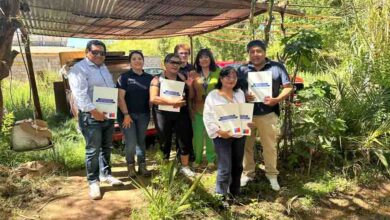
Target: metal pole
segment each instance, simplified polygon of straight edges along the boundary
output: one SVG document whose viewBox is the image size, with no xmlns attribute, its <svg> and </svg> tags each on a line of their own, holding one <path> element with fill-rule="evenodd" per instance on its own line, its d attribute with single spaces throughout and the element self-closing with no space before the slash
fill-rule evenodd
<svg viewBox="0 0 390 220">
<path fill-rule="evenodd" d="M 33 99 L 35 111 L 35 118 L 38 119 L 43 119 L 42 117 L 42 113 L 39 99 L 37 87 L 35 77 L 33 66 L 32 58 L 31 54 L 30 45 L 30 41 L 29 36 L 28 34 L 26 39 L 25 46 L 25 51 L 28 68 L 28 73 Z"/>
</svg>

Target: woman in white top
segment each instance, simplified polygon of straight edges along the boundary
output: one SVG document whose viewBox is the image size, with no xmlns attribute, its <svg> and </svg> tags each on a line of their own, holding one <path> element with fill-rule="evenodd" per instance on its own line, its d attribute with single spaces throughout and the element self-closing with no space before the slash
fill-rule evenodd
<svg viewBox="0 0 390 220">
<path fill-rule="evenodd" d="M 215 90 L 211 91 L 206 98 L 205 105 L 203 113 L 203 117 L 206 130 L 210 138 L 213 139 L 217 156 L 218 166 L 218 170 L 216 188 L 216 193 L 222 195 L 226 199 L 228 191 L 234 196 L 240 193 L 240 179 L 243 169 L 242 163 L 244 152 L 245 136 L 239 135 L 234 135 L 234 137 L 230 131 L 224 131 L 219 128 L 217 121 L 217 117 L 215 113 L 215 106 L 231 103 L 245 103 L 245 96 L 242 90 L 238 89 L 237 80 L 237 71 L 232 67 L 227 67 L 222 69 Z M 228 205 L 227 204 L 225 199 L 224 206 Z"/>
</svg>

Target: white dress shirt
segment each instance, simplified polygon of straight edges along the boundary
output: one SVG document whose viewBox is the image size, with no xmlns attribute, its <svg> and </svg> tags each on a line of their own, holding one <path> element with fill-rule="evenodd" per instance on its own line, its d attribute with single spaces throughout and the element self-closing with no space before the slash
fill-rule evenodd
<svg viewBox="0 0 390 220">
<path fill-rule="evenodd" d="M 115 86 L 112 77 L 105 64 L 98 66 L 92 62 L 88 58 L 84 58 L 84 59 L 73 66 L 70 71 L 68 75 L 69 84 L 73 95 L 78 109 L 84 112 L 88 112 L 96 108 L 92 102 L 93 98 L 93 90 L 94 86 L 105 87 L 109 87 L 114 88 Z"/>
<path fill-rule="evenodd" d="M 217 117 L 215 113 L 214 106 L 219 105 L 231 103 L 224 97 L 220 95 L 219 94 L 217 89 L 215 89 L 209 93 L 206 98 L 205 103 L 203 114 L 203 119 L 204 123 L 208 136 L 212 139 L 218 137 L 217 131 L 220 130 L 220 129 L 217 122 Z M 245 103 L 245 97 L 244 92 L 240 89 L 237 90 L 237 91 L 233 93 L 233 103 Z M 240 136 L 235 135 L 234 137 L 240 137 L 243 135 L 238 135 Z"/>
</svg>

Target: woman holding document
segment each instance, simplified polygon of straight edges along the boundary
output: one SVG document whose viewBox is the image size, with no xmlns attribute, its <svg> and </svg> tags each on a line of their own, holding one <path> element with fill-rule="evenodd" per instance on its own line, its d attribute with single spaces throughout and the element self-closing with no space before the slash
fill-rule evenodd
<svg viewBox="0 0 390 220">
<path fill-rule="evenodd" d="M 151 75 L 143 71 L 144 61 L 144 55 L 139 51 L 134 51 L 129 54 L 130 70 L 120 75 L 117 84 L 118 89 L 120 114 L 118 114 L 118 120 L 122 126 L 122 129 L 125 136 L 125 152 L 128 170 L 128 175 L 132 178 L 136 176 L 134 155 L 137 154 L 138 170 L 139 174 L 145 176 L 149 176 L 152 174 L 147 169 L 145 159 L 145 153 L 146 149 L 145 142 L 145 133 L 147 129 L 150 118 L 149 91 L 150 83 L 153 78 Z"/>
<path fill-rule="evenodd" d="M 206 146 L 206 158 L 208 163 L 207 167 L 212 169 L 215 167 L 215 163 L 216 156 L 213 143 L 211 139 L 205 134 L 205 130 L 203 120 L 203 111 L 206 95 L 214 89 L 218 81 L 220 70 L 216 64 L 213 55 L 209 49 L 201 49 L 198 53 L 195 60 L 195 69 L 198 74 L 196 74 L 193 84 L 194 93 L 194 97 L 192 101 L 192 109 L 193 119 L 192 123 L 194 132 L 193 142 L 195 154 L 195 162 L 194 167 L 198 167 L 202 163 L 204 142 Z"/>
<path fill-rule="evenodd" d="M 237 80 L 237 71 L 232 67 L 227 67 L 222 69 L 215 90 L 211 91 L 206 98 L 203 115 L 204 124 L 209 137 L 213 140 L 218 161 L 218 170 L 216 188 L 216 193 L 222 195 L 224 199 L 223 204 L 226 208 L 229 204 L 227 202 L 227 193 L 229 192 L 234 196 L 238 195 L 240 191 L 240 179 L 243 168 L 242 164 L 244 151 L 245 138 L 241 130 L 241 124 L 237 125 L 237 119 L 240 124 L 239 113 L 238 106 L 234 109 L 228 106 L 232 104 L 245 103 L 245 96 L 242 90 L 238 89 Z M 229 124 L 239 126 L 231 129 L 222 128 L 223 122 L 229 122 Z M 224 114 L 218 111 L 222 109 L 230 113 Z"/>
<path fill-rule="evenodd" d="M 188 108 L 188 100 L 192 93 L 190 88 L 192 85 L 192 79 L 186 79 L 185 83 L 179 75 L 179 69 L 181 62 L 179 57 L 174 54 L 169 54 L 164 58 L 165 71 L 162 75 L 153 79 L 150 88 L 150 101 L 154 104 L 153 109 L 156 114 L 156 126 L 158 130 L 162 145 L 165 160 L 169 160 L 170 148 L 166 146 L 169 142 L 168 138 L 172 136 L 173 129 L 175 129 L 176 137 L 179 141 L 180 158 L 182 167 L 181 167 L 180 172 L 186 176 L 191 177 L 195 176 L 195 173 L 189 168 L 189 154 L 193 147 L 192 144 L 192 134 L 191 121 Z"/>
</svg>

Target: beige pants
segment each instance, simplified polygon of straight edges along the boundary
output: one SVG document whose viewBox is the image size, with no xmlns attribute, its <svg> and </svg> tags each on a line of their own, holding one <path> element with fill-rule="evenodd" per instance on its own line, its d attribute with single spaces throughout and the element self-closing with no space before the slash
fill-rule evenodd
<svg viewBox="0 0 390 220">
<path fill-rule="evenodd" d="M 265 165 L 266 177 L 272 177 L 277 176 L 279 173 L 277 169 L 277 145 L 278 125 L 277 127 L 278 120 L 278 116 L 274 113 L 270 113 L 265 115 L 254 115 L 253 121 L 257 128 L 252 131 L 251 136 L 246 137 L 245 149 L 243 161 L 243 174 L 250 177 L 254 177 L 255 173 L 255 167 L 256 165 L 254 159 L 254 149 L 255 141 L 257 134 L 259 135 L 261 144 L 263 148 L 263 156 Z"/>
</svg>

